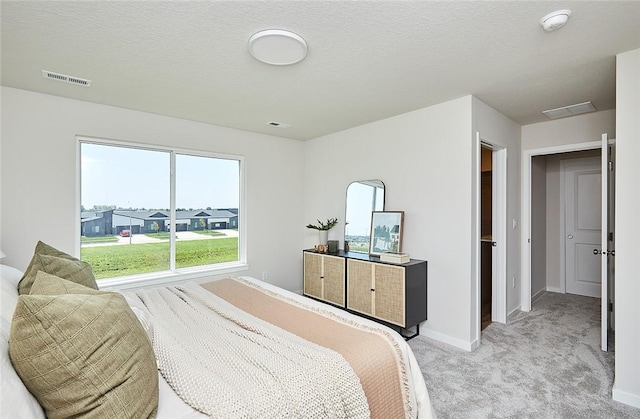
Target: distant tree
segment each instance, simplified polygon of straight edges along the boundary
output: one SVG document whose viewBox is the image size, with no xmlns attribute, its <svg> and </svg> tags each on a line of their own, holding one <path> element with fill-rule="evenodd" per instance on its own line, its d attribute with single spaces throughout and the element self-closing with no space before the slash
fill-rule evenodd
<svg viewBox="0 0 640 419">
<path fill-rule="evenodd" d="M 209 206 L 205 208 L 207 209 L 205 210 L 211 210 L 213 209 Z"/>
<path fill-rule="evenodd" d="M 118 207 L 115 205 L 94 205 L 93 208 L 93 210 L 101 211 L 104 210 L 110 210 L 115 209 Z"/>
<path fill-rule="evenodd" d="M 153 230 L 158 234 L 159 232 L 159 228 L 160 230 L 159 223 L 158 225 L 157 221 L 154 221 L 152 225 Z"/>
</svg>

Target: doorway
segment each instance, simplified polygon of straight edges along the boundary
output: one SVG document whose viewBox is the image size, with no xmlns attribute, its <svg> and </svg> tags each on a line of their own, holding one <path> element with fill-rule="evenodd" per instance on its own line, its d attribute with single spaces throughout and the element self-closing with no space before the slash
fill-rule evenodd
<svg viewBox="0 0 640 419">
<path fill-rule="evenodd" d="M 507 158 L 507 148 L 482 137 L 478 131 L 473 149 L 474 161 L 474 212 L 476 216 L 474 222 L 473 250 L 474 258 L 473 288 L 475 303 L 475 309 L 471 320 L 475 345 L 479 345 L 483 329 L 491 322 L 506 323 L 507 311 L 507 273 Z"/>
<path fill-rule="evenodd" d="M 607 333 L 614 302 L 610 299 L 610 289 L 614 286 L 613 257 L 614 224 L 610 208 L 613 201 L 612 189 L 613 165 L 610 160 L 615 149 L 615 140 L 608 140 L 604 133 L 601 141 L 544 148 L 524 151 L 522 162 L 522 224 L 523 230 L 521 268 L 522 282 L 521 311 L 531 311 L 531 303 L 539 293 L 550 291 L 563 293 L 567 292 L 565 277 L 566 266 L 565 255 L 566 242 L 575 238 L 569 230 L 565 231 L 565 219 L 564 208 L 547 217 L 550 203 L 545 203 L 542 210 L 537 205 L 539 198 L 536 194 L 535 179 L 539 170 L 555 158 L 558 165 L 556 176 L 560 181 L 559 161 L 570 155 L 564 153 L 590 150 L 590 156 L 600 156 L 600 178 L 601 192 L 592 194 L 600 196 L 600 203 L 592 203 L 587 206 L 584 214 L 578 214 L 582 219 L 583 227 L 598 225 L 600 231 L 600 239 L 595 246 L 591 243 L 587 243 L 577 250 L 577 261 L 574 257 L 573 266 L 595 264 L 600 260 L 601 271 L 600 278 L 601 282 L 599 298 L 601 302 L 602 349 L 606 351 L 608 342 Z M 541 285 L 536 271 L 537 252 L 541 247 L 535 237 L 545 237 L 535 232 L 540 230 L 540 224 L 536 222 L 536 217 L 540 218 L 541 213 L 547 237 L 542 246 L 547 260 Z M 588 171 L 582 180 L 596 190 L 595 180 L 599 175 Z M 596 207 L 600 207 L 600 221 L 596 223 L 595 216 L 598 211 Z M 594 274 L 595 269 L 589 269 L 589 275 Z M 574 154 L 576 158 L 589 156 Z M 546 197 L 554 195 L 547 191 Z"/>
<path fill-rule="evenodd" d="M 480 227 L 481 231 L 480 236 L 481 256 L 480 261 L 481 265 L 480 269 L 481 275 L 480 285 L 481 293 L 481 330 L 484 330 L 492 322 L 492 301 L 493 263 L 492 252 L 494 243 L 492 233 L 492 172 L 493 150 L 484 145 L 481 145 L 481 185 L 480 204 L 481 220 Z"/>
</svg>

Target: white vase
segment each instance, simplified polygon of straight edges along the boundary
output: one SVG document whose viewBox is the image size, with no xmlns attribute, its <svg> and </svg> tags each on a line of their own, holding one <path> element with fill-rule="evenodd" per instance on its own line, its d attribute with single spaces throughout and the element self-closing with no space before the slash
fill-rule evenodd
<svg viewBox="0 0 640 419">
<path fill-rule="evenodd" d="M 319 230 L 319 243 L 320 245 L 324 245 L 326 246 L 328 242 L 328 230 Z"/>
</svg>

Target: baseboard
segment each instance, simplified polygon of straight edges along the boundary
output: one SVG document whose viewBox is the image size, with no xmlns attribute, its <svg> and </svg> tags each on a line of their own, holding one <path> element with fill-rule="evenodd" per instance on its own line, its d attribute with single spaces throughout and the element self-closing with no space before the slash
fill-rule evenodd
<svg viewBox="0 0 640 419">
<path fill-rule="evenodd" d="M 509 317 L 510 316 L 517 311 L 521 310 L 521 305 L 520 305 L 516 307 L 509 312 L 507 314 L 507 320 Z"/>
<path fill-rule="evenodd" d="M 432 330 L 421 328 L 420 335 L 439 341 L 464 350 L 470 352 L 476 349 L 479 344 L 477 340 L 473 342 L 467 342 Z"/>
<path fill-rule="evenodd" d="M 640 395 L 630 393 L 616 389 L 616 385 L 614 384 L 612 392 L 612 399 L 621 403 L 635 407 L 640 409 Z"/>
<path fill-rule="evenodd" d="M 543 289 L 539 291 L 534 295 L 532 296 L 531 301 L 533 303 L 541 297 L 544 293 L 548 292 L 548 289 Z"/>
<path fill-rule="evenodd" d="M 547 286 L 545 290 L 549 292 L 562 293 L 561 289 L 558 287 L 551 287 Z"/>
</svg>

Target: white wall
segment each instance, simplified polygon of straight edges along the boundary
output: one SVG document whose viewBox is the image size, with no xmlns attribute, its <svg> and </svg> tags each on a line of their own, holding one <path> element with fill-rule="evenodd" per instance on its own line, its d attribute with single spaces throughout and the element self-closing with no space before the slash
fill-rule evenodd
<svg viewBox="0 0 640 419">
<path fill-rule="evenodd" d="M 520 175 L 521 145 L 521 130 L 519 125 L 474 97 L 473 102 L 473 134 L 475 139 L 475 133 L 479 132 L 482 140 L 505 149 L 507 154 L 507 175 L 506 252 L 506 308 L 507 314 L 519 308 L 520 304 L 520 235 L 519 227 L 513 228 L 513 219 L 519 226 L 520 210 L 520 192 L 521 188 Z M 479 170 L 474 168 L 472 173 L 477 176 Z M 512 280 L 515 276 L 516 287 L 512 287 Z M 479 335 L 474 337 L 479 340 Z M 474 244 L 479 246 L 479 242 Z"/>
<path fill-rule="evenodd" d="M 531 264 L 531 292 L 532 298 L 541 292 L 547 289 L 547 234 L 548 230 L 546 213 L 547 201 L 546 197 L 547 193 L 546 181 L 547 175 L 547 164 L 546 157 L 542 156 L 532 157 L 531 166 Z"/>
<path fill-rule="evenodd" d="M 293 290 L 301 290 L 302 270 L 300 255 L 303 237 L 301 230 L 295 227 L 303 224 L 302 179 L 304 142 L 295 141 L 174 118 L 3 87 L 1 93 L 2 106 L 1 157 L 0 249 L 8 256 L 1 262 L 24 269 L 29 261 L 37 240 L 42 240 L 71 254 L 78 254 L 78 240 L 76 184 L 77 180 L 76 135 L 152 144 L 178 146 L 183 148 L 244 156 L 246 168 L 246 198 L 249 270 L 240 273 L 262 278 L 262 271 L 269 271 L 269 282 Z"/>
<path fill-rule="evenodd" d="M 615 109 L 597 112 L 522 126 L 522 149 L 527 150 L 595 141 L 600 141 L 602 133 L 608 133 L 610 138 L 615 138 L 616 118 L 616 113 Z"/>
<path fill-rule="evenodd" d="M 640 188 L 639 184 L 640 176 L 640 49 L 618 54 L 616 68 L 617 76 L 616 99 L 617 114 L 616 129 L 617 164 L 616 171 L 616 200 L 615 211 L 616 215 L 615 284 L 616 317 L 615 356 L 615 382 L 613 390 L 614 399 L 640 408 L 640 329 L 640 259 L 640 217 Z"/>
<path fill-rule="evenodd" d="M 472 151 L 476 130 L 480 130 L 487 139 L 509 149 L 509 196 L 514 199 L 511 210 L 514 215 L 518 213 L 519 183 L 520 127 L 472 96 L 468 96 L 309 141 L 305 150 L 305 220 L 311 222 L 318 218 L 339 217 L 341 224 L 330 232 L 330 238 L 343 240 L 345 190 L 350 181 L 364 179 L 380 179 L 386 184 L 386 210 L 405 210 L 403 249 L 414 258 L 428 260 L 428 321 L 421 326 L 421 333 L 469 350 L 477 343 L 477 307 L 473 277 L 473 250 L 472 233 L 475 227 L 472 185 L 479 172 Z M 515 251 L 508 262 L 509 271 L 519 271 L 517 237 Z M 305 237 L 307 248 L 316 244 L 316 233 L 310 230 Z"/>
</svg>

